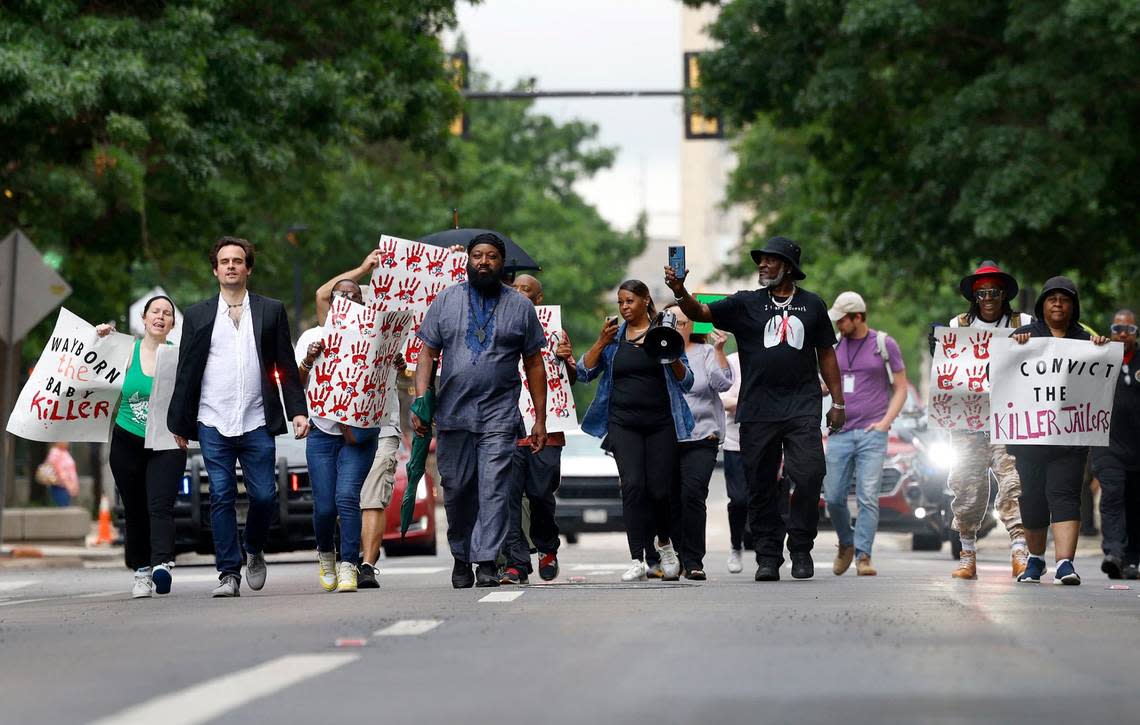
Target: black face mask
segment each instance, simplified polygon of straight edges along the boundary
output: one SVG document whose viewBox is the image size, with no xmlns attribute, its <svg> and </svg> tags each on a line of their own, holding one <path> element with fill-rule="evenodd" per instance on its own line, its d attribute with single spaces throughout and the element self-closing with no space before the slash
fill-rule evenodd
<svg viewBox="0 0 1140 725">
<path fill-rule="evenodd" d="M 501 281 L 502 277 L 501 270 L 498 272 L 480 272 L 469 262 L 467 266 L 467 272 L 468 282 L 479 292 L 484 295 L 492 296 L 497 295 L 502 285 Z"/>
</svg>

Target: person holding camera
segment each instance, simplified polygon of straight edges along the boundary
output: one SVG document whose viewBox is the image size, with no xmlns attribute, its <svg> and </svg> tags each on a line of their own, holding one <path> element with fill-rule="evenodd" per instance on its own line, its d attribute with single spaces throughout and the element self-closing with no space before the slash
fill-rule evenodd
<svg viewBox="0 0 1140 725">
<path fill-rule="evenodd" d="M 608 317 L 597 340 L 577 361 L 577 379 L 585 383 L 600 378 L 598 390 L 582 421 L 582 431 L 605 440 L 603 446 L 614 453 L 621 482 L 623 511 L 632 565 L 622 576 L 623 581 L 645 580 L 649 571 L 646 561 L 650 535 L 655 535 L 653 546 L 659 554 L 665 580 L 678 580 L 681 564 L 671 540 L 670 492 L 677 463 L 677 441 L 690 439 L 695 423 L 684 395 L 692 389 L 694 378 L 684 353 L 671 363 L 663 363 L 647 351 L 643 344 L 657 314 L 648 287 L 639 280 L 626 280 L 618 289 L 617 300 L 622 322 Z"/>
</svg>

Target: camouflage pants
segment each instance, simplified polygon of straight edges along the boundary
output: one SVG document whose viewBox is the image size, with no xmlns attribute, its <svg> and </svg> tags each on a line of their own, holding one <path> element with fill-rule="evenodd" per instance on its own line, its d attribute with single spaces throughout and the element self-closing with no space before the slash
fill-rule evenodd
<svg viewBox="0 0 1140 725">
<path fill-rule="evenodd" d="M 990 489 L 988 472 L 991 468 L 997 480 L 997 493 L 994 506 L 1012 541 L 1025 538 L 1018 500 L 1022 490 L 1014 459 L 1002 445 L 991 445 L 987 434 L 970 432 L 951 432 L 951 443 L 957 457 L 948 478 L 948 485 L 954 495 L 952 506 L 954 517 L 953 527 L 965 538 L 974 538 L 987 513 Z"/>
</svg>

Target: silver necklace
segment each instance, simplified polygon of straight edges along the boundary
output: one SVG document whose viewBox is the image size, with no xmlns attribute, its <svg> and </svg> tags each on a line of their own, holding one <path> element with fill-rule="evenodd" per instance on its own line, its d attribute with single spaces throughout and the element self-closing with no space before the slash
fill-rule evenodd
<svg viewBox="0 0 1140 725">
<path fill-rule="evenodd" d="M 783 316 L 787 318 L 787 309 L 792 302 L 797 291 L 797 288 L 794 284 L 792 292 L 784 302 L 777 302 L 774 297 L 771 290 L 769 288 L 768 292 L 770 300 L 776 309 L 783 311 Z"/>
</svg>

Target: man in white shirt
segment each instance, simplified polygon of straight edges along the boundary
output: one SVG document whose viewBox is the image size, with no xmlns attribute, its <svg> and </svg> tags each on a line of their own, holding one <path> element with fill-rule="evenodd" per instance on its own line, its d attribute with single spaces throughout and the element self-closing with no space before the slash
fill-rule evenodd
<svg viewBox="0 0 1140 725">
<path fill-rule="evenodd" d="M 260 590 L 265 584 L 266 568 L 263 551 L 276 501 L 275 448 L 274 437 L 286 431 L 286 413 L 292 419 L 295 437 L 303 439 L 308 430 L 305 401 L 293 355 L 286 312 L 282 302 L 247 292 L 247 286 L 254 262 L 254 246 L 245 239 L 224 236 L 215 242 L 209 257 L 220 288 L 219 295 L 186 309 L 178 370 L 168 414 L 168 427 L 184 449 L 190 440 L 199 440 L 210 483 L 211 520 L 220 584 L 213 592 L 214 597 L 239 597 L 243 548 L 247 557 L 246 578 L 251 589 Z M 236 508 L 237 482 L 235 465 L 240 460 L 249 504 L 243 541 L 239 541 Z"/>
</svg>

